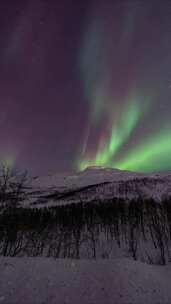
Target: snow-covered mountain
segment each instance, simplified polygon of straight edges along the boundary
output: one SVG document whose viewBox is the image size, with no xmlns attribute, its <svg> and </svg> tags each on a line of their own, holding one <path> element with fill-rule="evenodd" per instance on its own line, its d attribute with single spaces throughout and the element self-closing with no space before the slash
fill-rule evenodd
<svg viewBox="0 0 171 304">
<path fill-rule="evenodd" d="M 32 181 L 29 189 L 27 198 L 24 203 L 25 206 L 38 207 L 38 208 L 46 206 L 55 206 L 63 204 L 76 203 L 81 202 L 79 201 L 89 202 L 93 200 L 105 200 L 115 198 L 122 198 L 126 200 L 141 198 L 143 199 L 148 198 L 152 198 L 159 201 L 165 198 L 171 198 L 171 172 L 161 173 L 145 174 L 119 170 L 110 168 L 96 167 L 90 167 L 83 171 L 73 174 L 57 174 L 40 177 L 35 177 Z"/>
</svg>

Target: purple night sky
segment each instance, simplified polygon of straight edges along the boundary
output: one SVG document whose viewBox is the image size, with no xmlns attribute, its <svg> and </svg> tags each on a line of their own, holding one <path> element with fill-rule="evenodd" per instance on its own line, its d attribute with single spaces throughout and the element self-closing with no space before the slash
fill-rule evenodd
<svg viewBox="0 0 171 304">
<path fill-rule="evenodd" d="M 27 0 L 8 0 L 0 2 L 0 118 L 1 160 L 9 162 L 14 166 L 23 169 L 27 169 L 33 174 L 45 174 L 49 172 L 68 171 L 75 169 L 78 160 L 97 153 L 99 142 L 110 134 L 111 120 L 106 109 L 116 108 L 113 120 L 123 111 L 128 96 L 137 96 L 142 106 L 143 100 L 150 99 L 151 104 L 141 124 L 134 129 L 134 133 L 125 146 L 121 150 L 121 154 L 130 149 L 130 145 L 136 144 L 141 136 L 143 142 L 147 133 L 156 134 L 160 128 L 168 129 L 171 109 L 171 1 L 133 0 L 129 1 L 99 0 L 89 1 L 73 0 Z"/>
</svg>

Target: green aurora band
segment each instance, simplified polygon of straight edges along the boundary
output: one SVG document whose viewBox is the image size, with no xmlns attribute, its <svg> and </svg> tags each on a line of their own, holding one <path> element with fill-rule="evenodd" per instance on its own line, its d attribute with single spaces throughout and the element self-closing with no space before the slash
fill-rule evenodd
<svg viewBox="0 0 171 304">
<path fill-rule="evenodd" d="M 139 88 L 136 82 L 130 83 L 130 90 L 126 93 L 128 97 L 123 96 L 123 101 L 119 100 L 115 102 L 116 99 L 114 90 L 110 83 L 113 78 L 113 71 L 121 68 L 124 78 L 124 65 L 129 54 L 129 49 L 133 37 L 136 32 L 136 25 L 139 21 L 137 13 L 132 7 L 123 23 L 123 30 L 120 42 L 116 45 L 108 39 L 110 28 L 105 29 L 106 25 L 106 19 L 96 14 L 90 23 L 82 46 L 80 57 L 80 68 L 83 85 L 89 109 L 89 124 L 88 133 L 82 154 L 77 164 L 78 170 L 83 170 L 90 166 L 100 166 L 140 172 L 162 171 L 171 168 L 171 125 L 164 131 L 155 136 L 152 134 L 146 138 L 140 139 L 140 143 L 135 145 L 132 151 L 127 151 L 128 146 L 124 149 L 125 146 L 134 135 L 135 130 L 144 116 L 149 110 L 155 98 L 155 92 L 145 93 Z M 89 138 L 92 130 L 99 131 L 99 126 L 103 125 L 103 119 L 107 119 L 109 123 L 110 129 L 104 129 L 103 140 L 99 140 L 94 155 L 88 153 Z M 117 64 L 117 54 L 122 54 L 123 60 L 121 67 Z M 110 54 L 115 54 L 112 63 L 110 60 Z M 120 156 L 121 149 L 125 151 L 126 155 Z"/>
<path fill-rule="evenodd" d="M 94 165 L 95 166 L 107 166 L 110 162 L 111 164 L 112 159 L 115 155 L 121 146 L 128 140 L 134 129 L 141 116 L 143 113 L 143 109 L 141 109 L 138 103 L 134 102 L 127 105 L 120 118 L 120 122 L 118 126 L 113 125 L 110 136 L 106 143 L 104 148 L 102 150 L 98 149 L 96 156 L 94 160 L 84 160 L 79 163 L 79 166 L 80 170 L 84 170 L 86 167 Z"/>
<path fill-rule="evenodd" d="M 98 19 L 91 24 L 84 41 L 80 59 L 80 66 L 85 92 L 85 94 L 90 105 L 90 110 L 89 123 L 94 129 L 98 129 L 99 124 L 103 118 L 104 112 L 111 126 L 110 130 L 105 137 L 105 144 L 99 145 L 94 158 L 89 159 L 83 156 L 83 159 L 77 163 L 77 167 L 82 170 L 89 166 L 106 166 L 111 162 L 118 151 L 128 140 L 132 134 L 137 124 L 145 111 L 144 101 L 137 97 L 138 95 L 133 88 L 132 91 L 130 98 L 125 99 L 118 113 L 116 103 L 112 103 L 114 99 L 108 87 L 112 73 L 112 71 L 107 59 L 108 40 L 107 42 L 102 29 L 104 28 L 100 23 Z"/>
<path fill-rule="evenodd" d="M 164 171 L 171 167 L 171 128 L 164 132 L 159 134 L 152 138 L 150 138 L 143 143 L 136 147 L 133 151 L 128 153 L 127 156 L 120 161 L 115 163 L 115 162 L 108 159 L 103 165 L 107 167 L 116 168 L 122 170 L 126 170 L 140 172 L 151 172 Z M 100 164 L 95 161 L 88 161 L 90 162 L 83 161 L 80 165 L 80 169 L 82 170 L 91 165 L 96 166 Z"/>
<path fill-rule="evenodd" d="M 127 155 L 125 159 L 124 158 L 121 162 L 114 164 L 108 164 L 112 167 L 114 167 L 123 170 L 127 170 L 141 172 L 162 171 L 166 170 L 171 167 L 171 128 L 161 133 L 152 138 L 150 138 L 145 142 L 138 147 L 135 147 L 135 149 Z"/>
</svg>

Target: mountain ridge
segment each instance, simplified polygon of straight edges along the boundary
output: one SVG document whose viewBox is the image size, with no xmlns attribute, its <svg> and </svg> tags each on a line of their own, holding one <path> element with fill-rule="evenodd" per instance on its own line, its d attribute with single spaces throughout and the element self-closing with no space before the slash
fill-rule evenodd
<svg viewBox="0 0 171 304">
<path fill-rule="evenodd" d="M 166 198 L 171 198 L 171 172 L 153 173 L 139 173 L 110 168 L 98 167 L 93 166 L 79 172 L 70 175 L 64 174 L 65 175 L 56 174 L 37 178 L 32 180 L 30 190 L 23 206 L 29 206 L 38 208 L 56 206 L 65 204 L 78 203 L 81 201 L 88 202 L 96 200 L 110 200 L 116 198 L 120 198 L 125 200 L 138 199 L 147 199 L 152 198 L 157 201 L 160 201 Z"/>
</svg>

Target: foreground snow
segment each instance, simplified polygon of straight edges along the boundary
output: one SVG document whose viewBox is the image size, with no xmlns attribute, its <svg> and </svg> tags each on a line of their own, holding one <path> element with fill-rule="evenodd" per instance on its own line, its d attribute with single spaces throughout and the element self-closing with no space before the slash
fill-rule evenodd
<svg viewBox="0 0 171 304">
<path fill-rule="evenodd" d="M 0 257 L 0 303 L 12 304 L 16 303 L 25 304 L 68 304 L 66 303 L 83 304 L 107 304 L 134 303 L 159 304 L 157 303 L 167 304 L 171 303 L 171 290 L 170 286 L 171 278 L 171 265 L 167 266 L 153 266 L 123 258 L 123 259 L 89 261 L 81 260 L 56 260 L 45 258 L 4 258 Z"/>
</svg>

